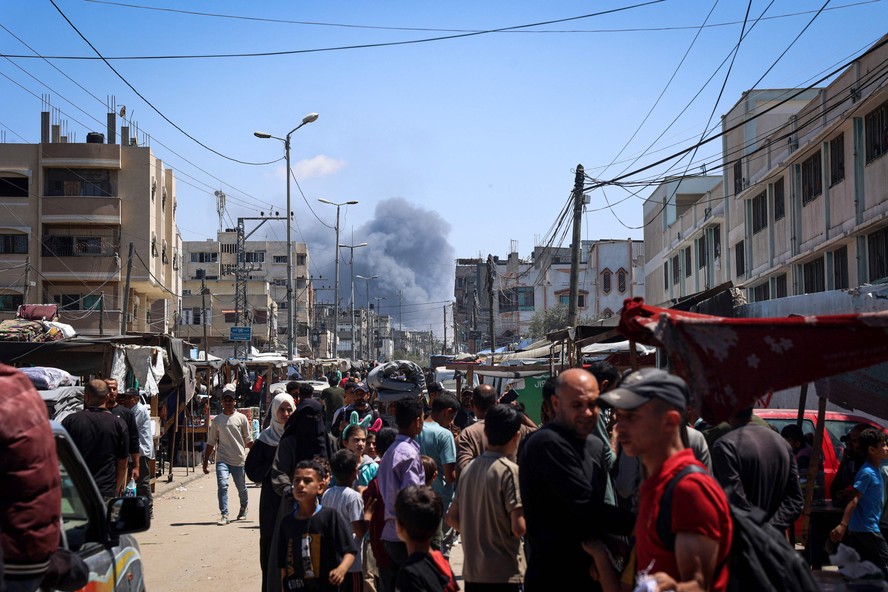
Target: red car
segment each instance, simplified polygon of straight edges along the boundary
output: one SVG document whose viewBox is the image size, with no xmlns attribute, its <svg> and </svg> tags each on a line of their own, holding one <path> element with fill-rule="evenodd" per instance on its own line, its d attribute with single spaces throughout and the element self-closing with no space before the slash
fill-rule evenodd
<svg viewBox="0 0 888 592">
<path fill-rule="evenodd" d="M 821 461 L 824 468 L 821 491 L 815 491 L 815 499 L 829 500 L 829 489 L 843 455 L 845 447 L 840 438 L 845 435 L 858 423 L 865 423 L 884 430 L 884 428 L 871 420 L 860 416 L 841 412 L 825 412 L 825 425 L 821 455 Z M 779 432 L 787 425 L 797 423 L 798 411 L 791 409 L 755 409 L 754 413 L 774 428 Z M 805 410 L 802 426 L 802 431 L 807 437 L 810 433 L 812 442 L 818 415 L 816 410 Z M 806 475 L 799 475 L 804 480 Z M 822 482 L 818 478 L 818 486 Z"/>
</svg>

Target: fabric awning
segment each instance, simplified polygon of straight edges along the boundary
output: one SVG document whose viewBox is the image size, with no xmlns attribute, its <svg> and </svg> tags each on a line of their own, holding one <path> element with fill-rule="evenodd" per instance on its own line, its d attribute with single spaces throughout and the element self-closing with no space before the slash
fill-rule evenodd
<svg viewBox="0 0 888 592">
<path fill-rule="evenodd" d="M 703 419 L 710 423 L 717 423 L 730 417 L 735 411 L 751 405 L 768 393 L 888 361 L 888 312 L 835 315 L 737 319 L 698 314 L 646 305 L 642 298 L 626 299 L 618 330 L 624 336 L 643 344 L 664 348 L 668 354 L 672 370 L 687 381 Z M 882 393 L 874 392 L 873 397 L 883 397 Z"/>
</svg>

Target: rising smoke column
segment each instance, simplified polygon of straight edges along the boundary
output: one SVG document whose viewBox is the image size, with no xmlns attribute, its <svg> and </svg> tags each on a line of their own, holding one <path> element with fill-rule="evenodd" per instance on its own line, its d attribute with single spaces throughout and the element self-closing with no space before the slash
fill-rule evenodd
<svg viewBox="0 0 888 592">
<path fill-rule="evenodd" d="M 402 291 L 404 329 L 428 330 L 430 323 L 436 334 L 442 334 L 443 316 L 441 301 L 453 300 L 455 264 L 455 250 L 447 239 L 451 225 L 436 212 L 419 206 L 403 198 L 391 198 L 378 202 L 372 218 L 354 227 L 354 243 L 368 242 L 368 247 L 355 250 L 355 275 L 380 276 L 370 283 L 371 303 L 375 304 L 375 297 L 381 296 L 386 299 L 380 303 L 381 315 L 391 315 L 394 327 L 398 326 L 398 312 L 399 290 Z M 332 238 L 328 229 L 313 229 L 306 238 L 310 241 L 311 256 L 325 277 L 333 277 Z M 349 302 L 350 274 L 348 263 L 349 249 L 343 249 L 340 255 L 340 305 L 344 307 Z M 356 307 L 360 308 L 366 305 L 366 282 L 356 279 L 355 290 Z M 343 228 L 340 241 L 343 245 L 352 241 L 351 231 Z M 319 295 L 319 301 L 332 301 L 332 291 Z M 350 216 L 355 216 L 358 211 L 351 211 Z"/>
</svg>

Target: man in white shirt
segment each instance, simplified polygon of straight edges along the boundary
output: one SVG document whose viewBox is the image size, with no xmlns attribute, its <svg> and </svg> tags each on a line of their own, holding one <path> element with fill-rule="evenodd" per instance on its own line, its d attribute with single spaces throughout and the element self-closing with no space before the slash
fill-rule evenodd
<svg viewBox="0 0 888 592">
<path fill-rule="evenodd" d="M 236 520 L 245 519 L 247 515 L 248 493 L 246 484 L 244 467 L 248 449 L 252 447 L 252 428 L 246 416 L 236 411 L 235 384 L 224 386 L 221 398 L 223 412 L 213 418 L 208 432 L 207 445 L 203 460 L 203 471 L 209 473 L 208 462 L 215 448 L 216 454 L 216 470 L 219 506 L 221 517 L 217 525 L 225 525 L 229 523 L 228 500 L 228 486 L 229 476 L 233 479 L 239 493 L 240 509 Z"/>
</svg>

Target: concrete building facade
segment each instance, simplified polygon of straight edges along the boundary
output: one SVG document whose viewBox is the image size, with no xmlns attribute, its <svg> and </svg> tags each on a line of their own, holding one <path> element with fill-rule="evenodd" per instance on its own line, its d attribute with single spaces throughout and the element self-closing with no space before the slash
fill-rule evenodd
<svg viewBox="0 0 888 592">
<path fill-rule="evenodd" d="M 217 239 L 183 242 L 183 285 L 181 335 L 194 343 L 201 342 L 203 335 L 203 323 L 207 323 L 207 336 L 210 354 L 230 356 L 234 346 L 228 339 L 231 327 L 235 325 L 235 298 L 236 278 L 234 273 L 238 263 L 236 230 L 228 229 L 217 233 Z M 287 314 L 286 275 L 288 256 L 285 241 L 245 240 L 244 265 L 247 269 L 247 314 L 252 322 L 252 345 L 261 351 L 287 351 Z M 309 351 L 310 336 L 309 312 L 313 295 L 308 274 L 309 256 L 307 244 L 293 242 L 292 247 L 293 288 L 295 333 L 294 344 L 299 356 Z M 205 315 L 202 306 L 200 273 L 202 269 L 207 290 Z"/>
<path fill-rule="evenodd" d="M 457 343 L 464 344 L 467 351 L 475 352 L 490 346 L 489 330 L 491 292 L 493 296 L 494 331 L 498 347 L 516 342 L 529 334 L 530 323 L 535 313 L 569 301 L 571 249 L 537 246 L 528 260 L 523 259 L 513 250 L 505 260 L 495 257 L 489 260 L 475 259 L 457 259 L 453 310 Z M 609 318 L 620 311 L 626 298 L 644 295 L 644 247 L 642 241 L 627 239 L 601 239 L 582 242 L 579 275 L 578 314 L 589 320 Z"/>
<path fill-rule="evenodd" d="M 117 133 L 116 114 L 108 113 L 107 144 L 103 133 L 89 133 L 86 143 L 73 143 L 60 134 L 60 125 L 50 125 L 50 112 L 42 112 L 40 144 L 0 143 L 0 270 L 0 319 L 13 318 L 20 303 L 58 303 L 61 321 L 72 325 L 82 335 L 115 335 L 121 332 L 174 334 L 181 290 L 181 238 L 176 225 L 176 186 L 174 174 L 149 149 L 129 141 L 129 127 L 120 128 L 121 145 L 116 143 Z M 128 263 L 132 265 L 128 298 L 124 294 Z M 131 260 L 127 254 L 132 243 L 134 255 Z"/>
<path fill-rule="evenodd" d="M 723 167 L 720 208 L 716 183 L 711 177 L 705 179 L 713 192 L 694 200 L 692 191 L 687 191 L 689 206 L 680 216 L 668 218 L 669 207 L 682 211 L 680 198 L 664 209 L 663 200 L 674 192 L 660 185 L 645 204 L 645 243 L 649 246 L 646 298 L 653 303 L 663 302 L 727 281 L 743 287 L 749 302 L 854 287 L 888 278 L 888 128 L 888 46 L 878 47 L 861 57 L 824 89 L 749 90 L 723 118 Z M 719 242 L 719 269 L 701 267 L 697 257 L 703 235 Z M 693 253 L 691 276 L 682 265 L 688 249 Z M 701 183 L 700 177 L 675 180 L 683 187 Z M 721 217 L 700 219 L 699 213 L 709 208 Z M 703 253 L 714 263 L 712 249 Z M 678 270 L 671 263 L 678 258 Z"/>
</svg>

